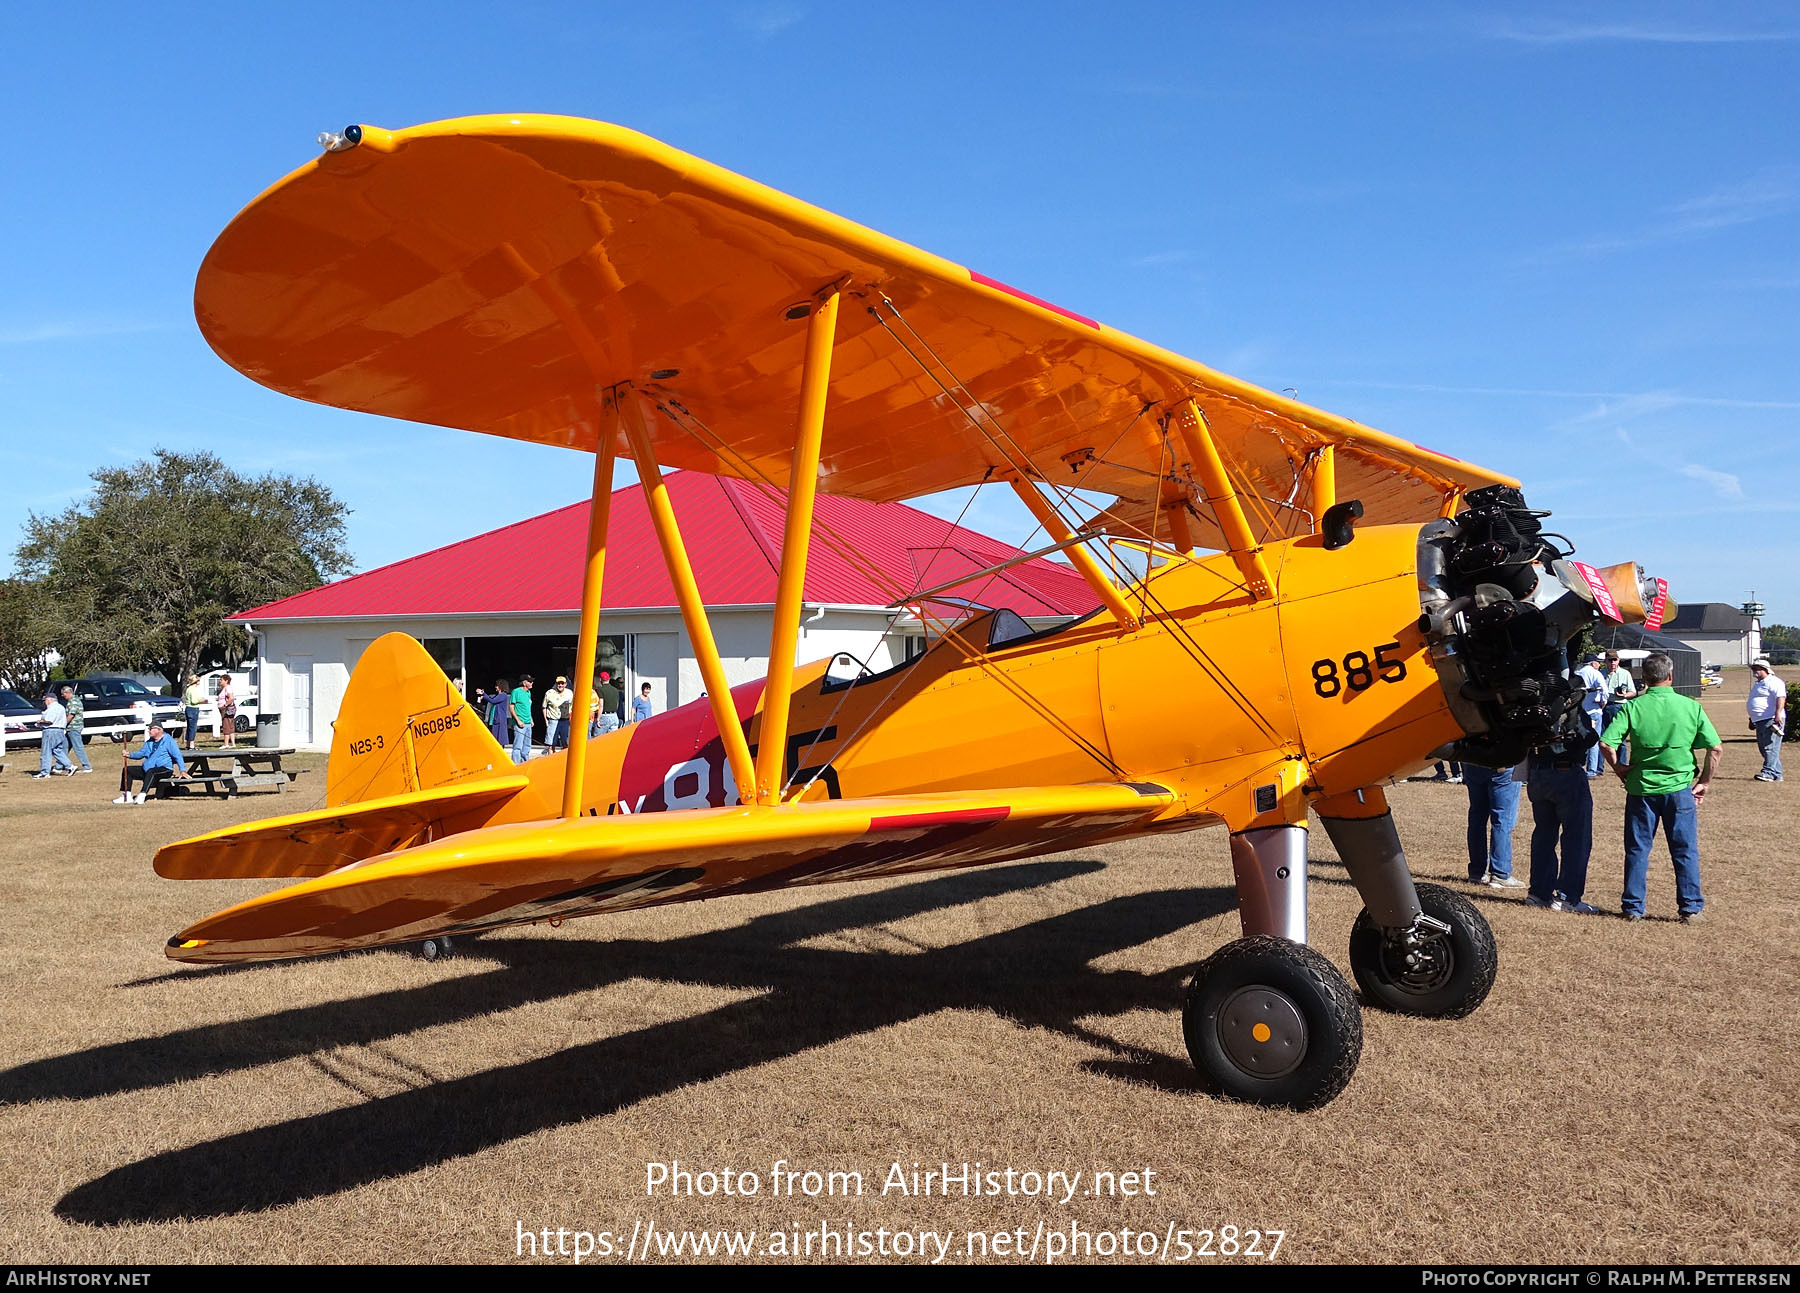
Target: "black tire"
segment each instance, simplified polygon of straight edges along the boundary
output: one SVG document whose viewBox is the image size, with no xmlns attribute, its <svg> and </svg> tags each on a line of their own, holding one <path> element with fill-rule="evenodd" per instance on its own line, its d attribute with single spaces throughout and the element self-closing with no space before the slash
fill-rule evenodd
<svg viewBox="0 0 1800 1293">
<path fill-rule="evenodd" d="M 1420 948 L 1421 962 L 1410 967 L 1404 962 L 1404 950 L 1391 944 L 1365 908 L 1350 934 L 1349 955 L 1354 976 L 1367 1004 L 1399 1013 L 1421 1017 L 1463 1018 L 1483 1004 L 1495 980 L 1498 967 L 1497 945 L 1490 927 L 1477 908 L 1465 897 L 1441 885 L 1419 884 L 1415 887 L 1424 913 L 1451 926 L 1449 934 Z"/>
<path fill-rule="evenodd" d="M 1320 1107 L 1338 1095 L 1350 1081 L 1360 1057 L 1362 1033 L 1361 1010 L 1345 978 L 1327 958 L 1309 947 L 1273 936 L 1257 936 L 1230 942 L 1201 964 L 1188 991 L 1183 1018 L 1186 1045 L 1197 1072 L 1214 1089 L 1231 1099 L 1298 1110 Z"/>
<path fill-rule="evenodd" d="M 447 937 L 437 936 L 420 942 L 415 949 L 420 958 L 428 962 L 432 962 L 448 958 L 452 953 L 451 941 Z"/>
<path fill-rule="evenodd" d="M 246 716 L 242 714 L 234 715 L 234 731 L 241 734 L 249 732 L 252 725 Z"/>
</svg>

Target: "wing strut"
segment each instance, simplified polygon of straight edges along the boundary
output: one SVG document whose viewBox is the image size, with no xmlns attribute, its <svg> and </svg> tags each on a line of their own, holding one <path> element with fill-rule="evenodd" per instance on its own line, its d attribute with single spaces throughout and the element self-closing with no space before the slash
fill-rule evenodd
<svg viewBox="0 0 1800 1293">
<path fill-rule="evenodd" d="M 709 703 L 741 801 L 751 801 L 754 796 L 754 771 L 743 728 L 737 715 L 710 625 L 660 469 L 640 397 L 627 384 L 615 389 L 615 401 L 642 483 L 648 508 L 664 557 L 666 568 L 677 595 L 682 617 L 699 666 Z"/>
<path fill-rule="evenodd" d="M 1106 576 L 1095 557 L 1084 545 L 1077 543 L 1065 548 L 1071 560 L 1090 587 L 1106 606 L 1120 626 L 1127 629 L 1137 628 L 1139 618 L 1132 614 L 1116 586 Z M 1075 536 L 1061 514 L 1045 499 L 1032 481 L 1013 475 L 1010 483 L 1020 498 L 1052 539 L 1059 544 L 1067 543 Z"/>
<path fill-rule="evenodd" d="M 1177 551 L 1185 555 L 1192 552 L 1195 547 L 1188 519 L 1186 498 L 1177 497 L 1163 505 L 1170 526 L 1173 543 Z"/>
<path fill-rule="evenodd" d="M 597 657 L 598 620 L 600 613 L 614 464 L 620 421 L 618 391 L 606 392 L 603 416 L 595 458 L 574 682 L 578 699 L 571 721 L 560 815 L 566 819 L 580 817 L 590 723 L 586 700 L 579 692 L 593 690 Z"/>
<path fill-rule="evenodd" d="M 824 414 L 840 296 L 839 288 L 834 284 L 809 313 L 800 402 L 791 469 L 781 561 L 768 658 L 768 670 L 755 771 L 754 796 L 757 804 L 779 804 L 785 781 L 785 759 L 797 645 L 817 481 Z"/>
<path fill-rule="evenodd" d="M 1321 446 L 1315 451 L 1312 475 L 1312 508 L 1315 533 L 1321 533 L 1326 512 L 1336 504 L 1335 446 L 1327 444 Z"/>
<path fill-rule="evenodd" d="M 1256 544 L 1236 491 L 1228 476 L 1204 416 L 1195 400 L 1189 398 L 1176 408 L 1172 416 L 1190 454 L 1227 545 L 1254 598 L 1260 599 L 1272 596 L 1274 586 L 1260 547 Z"/>
</svg>

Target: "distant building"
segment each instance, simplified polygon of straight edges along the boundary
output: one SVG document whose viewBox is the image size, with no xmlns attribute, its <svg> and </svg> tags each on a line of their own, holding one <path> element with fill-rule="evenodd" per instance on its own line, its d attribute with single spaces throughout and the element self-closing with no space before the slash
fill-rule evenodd
<svg viewBox="0 0 1800 1293">
<path fill-rule="evenodd" d="M 1758 618 L 1740 607 L 1722 603 L 1680 604 L 1677 615 L 1662 626 L 1661 632 L 1701 651 L 1701 662 L 1706 665 L 1729 666 L 1747 665 L 1760 648 Z"/>
<path fill-rule="evenodd" d="M 1593 643 L 1600 649 L 1634 653 L 1623 657 L 1628 666 L 1641 682 L 1641 656 L 1635 653 L 1661 652 L 1669 656 L 1674 667 L 1673 684 L 1678 692 L 1698 699 L 1702 693 L 1701 676 L 1702 655 L 1698 650 L 1666 634 L 1648 631 L 1639 626 L 1615 623 L 1601 623 L 1593 629 Z"/>
<path fill-rule="evenodd" d="M 531 672 L 540 695 L 561 674 L 579 689 L 574 669 L 589 503 L 583 502 L 232 616 L 257 636 L 261 714 L 280 721 L 279 740 L 301 748 L 326 750 L 351 671 L 365 648 L 384 632 L 403 631 L 419 639 L 466 695 Z M 800 663 L 835 656 L 834 670 L 878 672 L 923 651 L 928 627 L 911 611 L 889 609 L 910 594 L 1024 555 L 1020 550 L 905 505 L 818 496 L 797 655 Z M 730 684 L 764 676 L 784 526 L 785 494 L 740 480 L 682 471 L 666 481 Z M 649 681 L 656 712 L 700 698 L 704 688 L 651 525 L 641 487 L 635 485 L 612 494 L 597 666 L 624 680 L 627 696 Z M 1080 576 L 1067 565 L 1037 558 L 946 592 L 930 612 L 939 621 L 963 614 L 958 598 L 1014 611 L 1035 628 L 1051 627 L 1093 610 L 1098 601 Z"/>
</svg>

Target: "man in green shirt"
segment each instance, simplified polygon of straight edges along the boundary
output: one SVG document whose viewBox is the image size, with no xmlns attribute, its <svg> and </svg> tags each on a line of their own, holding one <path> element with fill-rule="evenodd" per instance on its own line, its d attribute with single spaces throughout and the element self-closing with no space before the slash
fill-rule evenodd
<svg viewBox="0 0 1800 1293">
<path fill-rule="evenodd" d="M 1676 692 L 1672 687 L 1673 664 L 1668 654 L 1651 653 L 1644 663 L 1645 692 L 1609 722 L 1601 738 L 1601 753 L 1608 767 L 1626 784 L 1627 798 L 1624 828 L 1625 871 L 1621 914 L 1629 921 L 1643 920 L 1649 858 L 1659 821 L 1664 831 L 1676 875 L 1678 908 L 1683 924 L 1704 921 L 1698 852 L 1697 813 L 1722 756 L 1722 741 L 1699 703 Z M 1628 740 L 1631 752 L 1630 766 L 1620 764 L 1617 751 Z M 1696 781 L 1697 753 L 1706 750 Z"/>
<path fill-rule="evenodd" d="M 534 680 L 531 675 L 521 675 L 520 685 L 511 692 L 510 699 L 515 725 L 511 755 L 515 764 L 527 762 L 530 757 L 533 726 L 533 706 L 532 691 Z"/>
</svg>

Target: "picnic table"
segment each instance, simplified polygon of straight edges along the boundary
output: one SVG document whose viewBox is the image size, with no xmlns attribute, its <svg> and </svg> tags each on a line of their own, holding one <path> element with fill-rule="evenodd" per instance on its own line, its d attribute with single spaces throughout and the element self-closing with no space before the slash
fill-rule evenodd
<svg viewBox="0 0 1800 1293">
<path fill-rule="evenodd" d="M 273 786 L 281 794 L 305 769 L 283 769 L 282 758 L 297 752 L 293 747 L 276 748 L 239 745 L 232 748 L 183 751 L 190 776 L 185 780 L 171 778 L 164 780 L 159 787 L 159 798 L 175 793 L 188 794 L 202 789 L 209 795 L 221 794 L 233 798 L 241 789 Z"/>
</svg>

